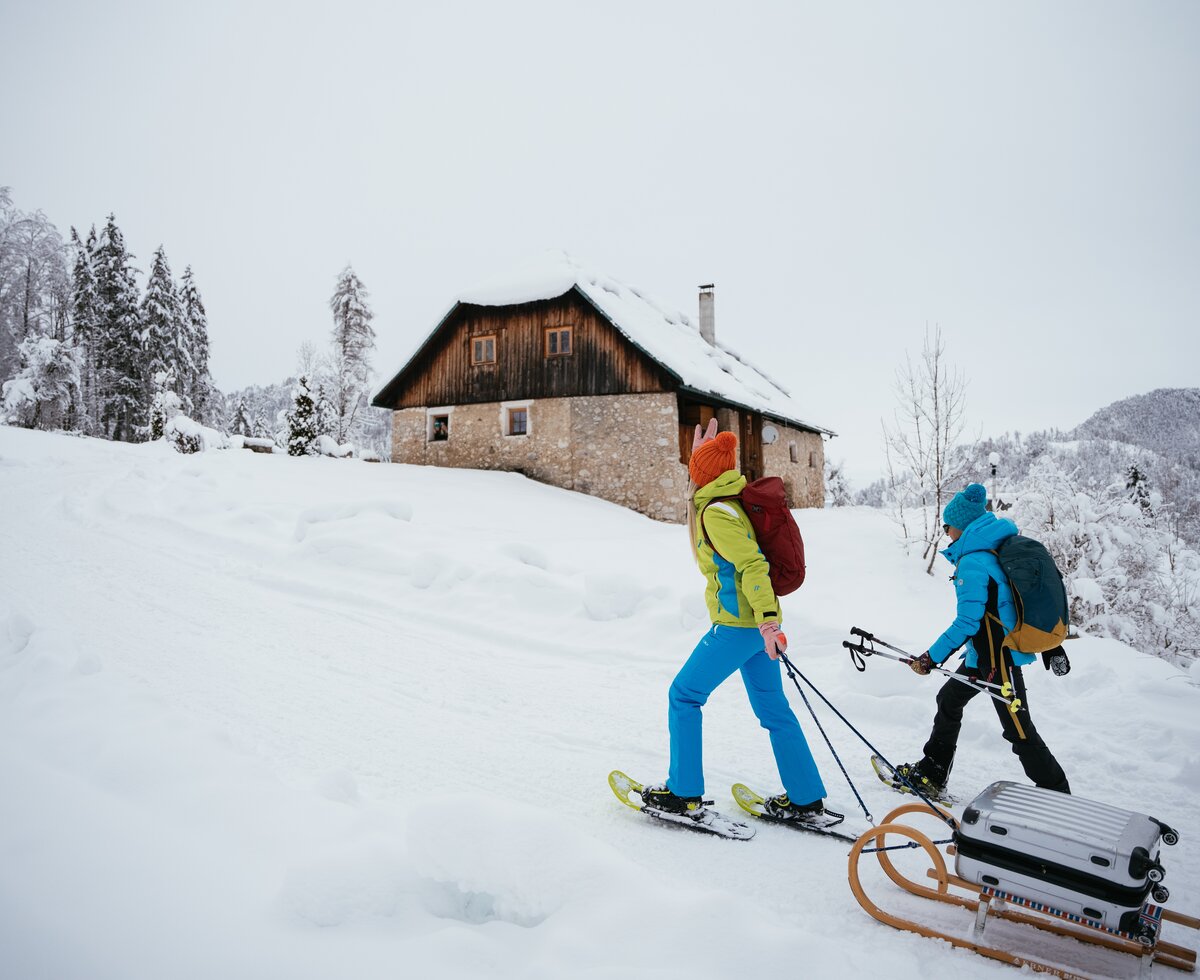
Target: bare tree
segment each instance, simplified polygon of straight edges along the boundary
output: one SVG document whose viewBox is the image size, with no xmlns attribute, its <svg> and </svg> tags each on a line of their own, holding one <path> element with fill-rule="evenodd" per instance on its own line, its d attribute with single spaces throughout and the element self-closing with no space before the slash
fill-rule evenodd
<svg viewBox="0 0 1200 980">
<path fill-rule="evenodd" d="M 0 380 L 9 377 L 16 365 L 16 347 L 30 335 L 51 336 L 59 340 L 65 339 L 66 309 L 65 301 L 68 279 L 63 242 L 57 230 L 42 212 L 23 213 L 13 208 L 9 188 L 0 188 Z"/>
<path fill-rule="evenodd" d="M 906 354 L 905 365 L 896 372 L 896 406 L 893 417 L 894 426 L 884 425 L 885 451 L 888 463 L 889 481 L 901 525 L 908 539 L 920 541 L 927 573 L 931 574 L 942 532 L 941 513 L 944 503 L 961 487 L 968 457 L 956 450 L 964 428 L 965 384 L 962 374 L 948 365 L 940 328 L 935 326 L 932 333 L 926 330 L 921 357 L 916 364 Z M 920 535 L 909 535 L 906 508 L 916 509 L 920 515 Z"/>
</svg>

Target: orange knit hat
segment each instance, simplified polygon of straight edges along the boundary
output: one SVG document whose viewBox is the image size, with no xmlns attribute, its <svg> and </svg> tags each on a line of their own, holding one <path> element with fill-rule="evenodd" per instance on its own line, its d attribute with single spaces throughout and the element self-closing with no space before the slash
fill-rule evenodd
<svg viewBox="0 0 1200 980">
<path fill-rule="evenodd" d="M 692 453 L 689 464 L 689 473 L 693 482 L 699 487 L 706 485 L 727 471 L 736 469 L 737 463 L 736 454 L 737 438 L 732 432 L 724 431 L 719 433 L 711 440 L 702 444 Z"/>
</svg>

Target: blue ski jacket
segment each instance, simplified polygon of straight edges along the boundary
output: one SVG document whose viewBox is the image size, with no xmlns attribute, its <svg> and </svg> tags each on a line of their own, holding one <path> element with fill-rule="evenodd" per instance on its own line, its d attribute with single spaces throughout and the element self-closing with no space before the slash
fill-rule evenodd
<svg viewBox="0 0 1200 980">
<path fill-rule="evenodd" d="M 929 647 L 930 658 L 937 664 L 943 663 L 953 652 L 966 643 L 965 662 L 968 667 L 977 667 L 977 655 L 970 640 L 979 630 L 985 614 L 989 582 L 997 583 L 998 615 L 1007 632 L 1015 628 L 1017 617 L 1012 591 L 993 551 L 1006 539 L 1019 533 L 1016 525 L 1008 518 L 997 518 L 992 512 L 985 512 L 966 527 L 959 538 L 940 553 L 955 566 L 953 580 L 958 601 L 955 620 Z M 1036 660 L 1035 655 L 1012 651 L 1013 665 L 1020 666 Z"/>
</svg>

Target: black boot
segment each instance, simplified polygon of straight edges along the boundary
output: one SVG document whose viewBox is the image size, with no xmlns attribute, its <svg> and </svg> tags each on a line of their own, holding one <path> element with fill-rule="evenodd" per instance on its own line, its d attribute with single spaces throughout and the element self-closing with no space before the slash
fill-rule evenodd
<svg viewBox="0 0 1200 980">
<path fill-rule="evenodd" d="M 893 786 L 903 792 L 911 792 L 915 789 L 933 798 L 944 797 L 949 773 L 925 757 L 915 763 L 907 763 L 897 766 Z"/>
<path fill-rule="evenodd" d="M 645 808 L 666 812 L 698 817 L 707 803 L 700 797 L 680 797 L 670 791 L 665 783 L 645 787 L 641 794 L 642 803 Z"/>
<path fill-rule="evenodd" d="M 790 801 L 787 794 L 784 793 L 766 800 L 763 805 L 764 815 L 772 819 L 789 822 L 796 821 L 818 829 L 832 827 L 842 822 L 845 815 L 826 809 L 822 798 L 804 805 L 795 804 Z"/>
</svg>

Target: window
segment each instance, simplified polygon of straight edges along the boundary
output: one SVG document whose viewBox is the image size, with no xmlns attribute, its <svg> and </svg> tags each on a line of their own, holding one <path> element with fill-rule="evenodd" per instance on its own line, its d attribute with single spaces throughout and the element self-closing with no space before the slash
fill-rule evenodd
<svg viewBox="0 0 1200 980">
<path fill-rule="evenodd" d="M 485 364 L 496 363 L 496 344 L 494 335 L 471 338 L 471 364 Z"/>
<path fill-rule="evenodd" d="M 809 468 L 815 468 L 815 453 L 810 450 L 809 457 Z"/>
<path fill-rule="evenodd" d="M 548 327 L 545 331 L 545 356 L 550 357 L 570 355 L 572 351 L 572 326 L 567 326 Z"/>
<path fill-rule="evenodd" d="M 449 432 L 449 415 L 432 415 L 430 418 L 430 424 L 429 441 L 447 441 Z"/>
<path fill-rule="evenodd" d="M 528 408 L 509 408 L 507 414 L 507 435 L 527 435 L 528 431 Z"/>
<path fill-rule="evenodd" d="M 789 451 L 790 461 L 793 463 L 798 463 L 799 459 L 799 453 L 797 443 L 793 441 L 789 443 Z"/>
</svg>

